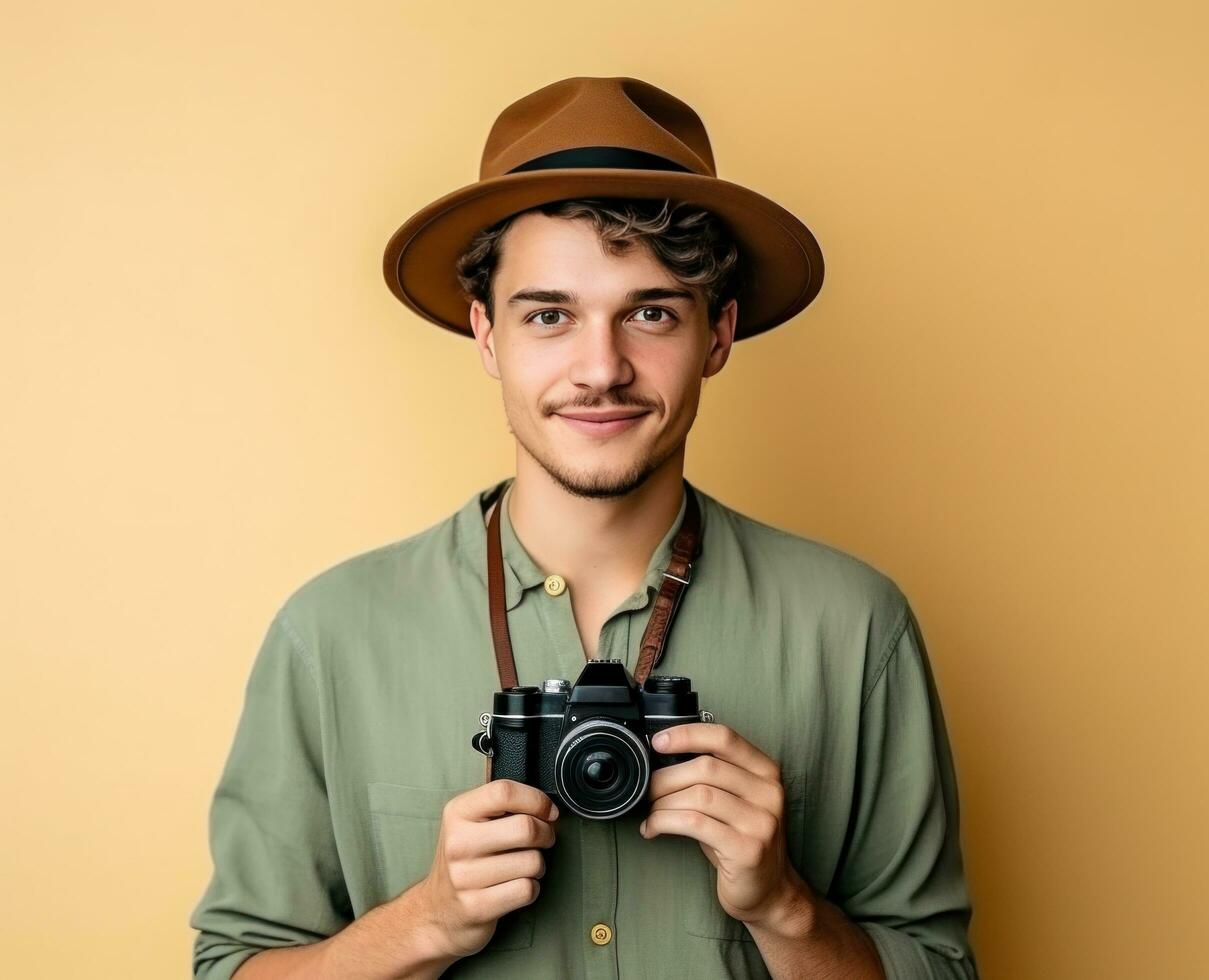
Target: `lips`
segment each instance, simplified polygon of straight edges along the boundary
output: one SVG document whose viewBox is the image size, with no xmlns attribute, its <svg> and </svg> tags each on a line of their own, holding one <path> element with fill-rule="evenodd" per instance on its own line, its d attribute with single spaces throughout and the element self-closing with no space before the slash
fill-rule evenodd
<svg viewBox="0 0 1209 980">
<path fill-rule="evenodd" d="M 634 417 L 646 413 L 642 411 L 626 410 L 614 410 L 600 413 L 559 413 L 562 417 L 594 422 L 602 422 Z"/>
<path fill-rule="evenodd" d="M 579 413 L 556 413 L 569 427 L 587 435 L 599 437 L 608 436 L 625 431 L 635 426 L 649 413 L 644 411 L 636 413 L 632 410 L 619 410 L 593 414 Z"/>
</svg>

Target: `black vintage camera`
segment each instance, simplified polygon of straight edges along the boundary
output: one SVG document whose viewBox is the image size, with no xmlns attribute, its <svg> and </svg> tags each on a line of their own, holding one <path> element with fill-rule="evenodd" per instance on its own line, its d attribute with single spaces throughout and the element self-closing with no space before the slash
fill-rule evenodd
<svg viewBox="0 0 1209 980">
<path fill-rule="evenodd" d="M 690 760 L 700 753 L 664 754 L 649 745 L 654 732 L 679 724 L 714 720 L 711 712 L 698 710 L 698 698 L 688 678 L 674 675 L 649 675 L 640 689 L 621 659 L 589 660 L 572 688 L 565 679 L 547 679 L 542 686 L 511 687 L 494 694 L 494 710 L 479 717 L 485 729 L 472 736 L 472 747 L 491 758 L 491 779 L 507 778 L 538 787 L 562 807 L 589 819 L 611 819 L 623 816 L 645 799 L 652 770 Z"/>
</svg>

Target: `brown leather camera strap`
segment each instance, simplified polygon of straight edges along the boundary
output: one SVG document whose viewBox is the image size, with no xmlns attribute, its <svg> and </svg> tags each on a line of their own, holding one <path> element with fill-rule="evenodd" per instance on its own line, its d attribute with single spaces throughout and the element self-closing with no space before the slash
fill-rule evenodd
<svg viewBox="0 0 1209 980">
<path fill-rule="evenodd" d="M 700 518 L 699 507 L 694 490 L 685 479 L 686 509 L 682 523 L 672 543 L 672 554 L 642 638 L 639 658 L 632 676 L 640 687 L 662 658 L 670 625 L 680 603 L 684 589 L 691 579 L 692 560 L 699 552 Z M 501 689 L 519 686 L 507 622 L 499 513 L 504 500 L 501 492 L 495 503 L 487 528 L 487 575 L 489 608 L 492 636 Z"/>
</svg>

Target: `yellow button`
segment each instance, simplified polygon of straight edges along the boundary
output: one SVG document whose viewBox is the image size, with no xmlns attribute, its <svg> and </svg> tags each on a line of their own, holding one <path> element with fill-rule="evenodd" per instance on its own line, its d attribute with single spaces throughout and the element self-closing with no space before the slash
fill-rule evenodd
<svg viewBox="0 0 1209 980">
<path fill-rule="evenodd" d="M 607 924 L 601 923 L 597 923 L 591 929 L 590 936 L 593 943 L 600 946 L 608 944 L 612 937 L 612 930 Z"/>
<path fill-rule="evenodd" d="M 544 585 L 546 592 L 552 596 L 556 596 L 562 594 L 566 588 L 566 582 L 562 577 L 556 574 L 550 574 L 545 580 Z"/>
</svg>

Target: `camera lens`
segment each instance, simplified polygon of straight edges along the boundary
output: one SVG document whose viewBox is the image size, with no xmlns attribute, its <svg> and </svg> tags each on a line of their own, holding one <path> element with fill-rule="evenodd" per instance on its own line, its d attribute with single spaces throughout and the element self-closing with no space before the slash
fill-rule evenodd
<svg viewBox="0 0 1209 980">
<path fill-rule="evenodd" d="M 595 752 L 589 760 L 584 763 L 583 768 L 584 782 L 596 789 L 606 789 L 613 781 L 617 772 L 617 767 L 612 756 L 604 752 Z"/>
<path fill-rule="evenodd" d="M 691 682 L 689 678 L 677 675 L 652 675 L 647 677 L 643 688 L 646 692 L 665 694 L 684 694 L 691 692 Z"/>
<path fill-rule="evenodd" d="M 625 726 L 610 719 L 588 720 L 575 729 L 560 745 L 555 760 L 555 780 L 558 793 L 571 809 L 582 816 L 597 819 L 615 818 L 627 812 L 643 799 L 650 783 L 650 761 L 644 742 Z"/>
</svg>

